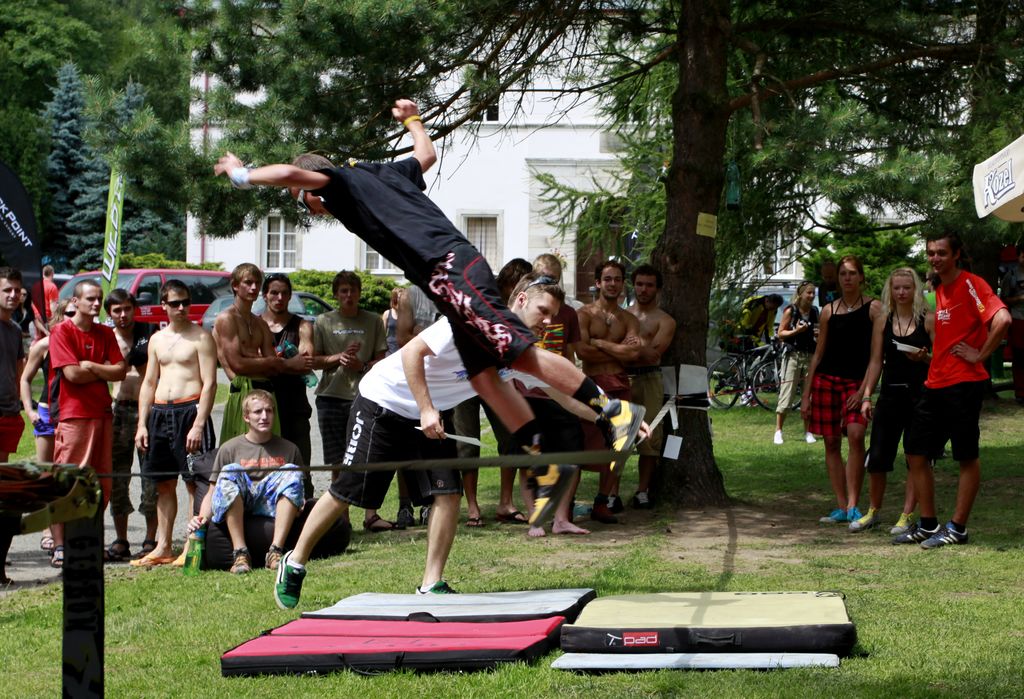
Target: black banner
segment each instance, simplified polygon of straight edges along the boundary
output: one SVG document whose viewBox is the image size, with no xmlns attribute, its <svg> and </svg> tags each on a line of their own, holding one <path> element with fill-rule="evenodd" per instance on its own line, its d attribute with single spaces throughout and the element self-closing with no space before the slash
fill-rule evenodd
<svg viewBox="0 0 1024 699">
<path fill-rule="evenodd" d="M 23 286 L 28 289 L 37 307 L 42 308 L 45 314 L 49 312 L 42 296 L 41 251 L 31 199 L 18 177 L 6 164 L 0 161 L 0 253 L 7 264 L 20 270 L 23 277 Z"/>
</svg>

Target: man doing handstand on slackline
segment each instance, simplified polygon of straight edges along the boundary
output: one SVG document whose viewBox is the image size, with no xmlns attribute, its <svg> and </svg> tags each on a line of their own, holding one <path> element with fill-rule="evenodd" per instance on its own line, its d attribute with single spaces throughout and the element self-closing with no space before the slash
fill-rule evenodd
<svg viewBox="0 0 1024 699">
<path fill-rule="evenodd" d="M 436 160 L 436 153 L 413 101 L 400 99 L 392 109 L 392 115 L 410 131 L 413 141 L 413 157 L 388 163 L 362 163 L 351 160 L 339 169 L 321 155 L 301 154 L 291 165 L 280 164 L 248 169 L 231 152 L 219 159 L 214 174 L 227 176 L 237 189 L 259 185 L 287 187 L 301 208 L 313 215 L 332 215 L 403 271 L 407 279 L 425 291 L 451 323 L 456 345 L 474 390 L 491 406 L 524 449 L 552 452 L 551 445 L 544 445 L 543 430 L 522 395 L 499 379 L 497 367 L 509 367 L 535 377 L 593 409 L 612 449 L 623 450 L 632 445 L 643 418 L 643 407 L 608 399 L 596 384 L 562 356 L 535 348 L 536 337 L 506 307 L 498 293 L 491 270 L 482 256 L 422 191 L 426 188 L 422 175 Z M 553 465 L 531 469 L 531 481 L 536 489 L 531 524 L 546 518 L 570 483 L 575 466 Z"/>
</svg>

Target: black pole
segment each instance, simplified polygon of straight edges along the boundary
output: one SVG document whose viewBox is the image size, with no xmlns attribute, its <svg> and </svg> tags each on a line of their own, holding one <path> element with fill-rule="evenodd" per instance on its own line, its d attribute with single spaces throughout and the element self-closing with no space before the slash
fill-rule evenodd
<svg viewBox="0 0 1024 699">
<path fill-rule="evenodd" d="M 65 524 L 65 556 L 63 568 L 63 696 L 70 698 L 104 697 L 104 588 L 103 565 L 103 509 L 98 507 L 94 517 L 71 520 Z"/>
</svg>

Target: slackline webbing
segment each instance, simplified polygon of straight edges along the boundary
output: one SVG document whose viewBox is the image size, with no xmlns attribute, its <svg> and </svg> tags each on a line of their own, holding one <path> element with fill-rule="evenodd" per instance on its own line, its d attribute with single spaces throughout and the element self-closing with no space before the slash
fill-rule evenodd
<svg viewBox="0 0 1024 699">
<path fill-rule="evenodd" d="M 416 459 L 347 465 L 342 463 L 293 468 L 289 469 L 304 472 L 341 471 L 366 472 L 412 470 L 450 469 L 457 470 L 481 467 L 521 467 L 542 466 L 556 463 L 563 464 L 589 464 L 605 462 L 623 462 L 632 454 L 631 450 L 620 452 L 608 450 L 602 451 L 551 452 L 535 455 L 505 455 L 482 457 L 439 459 Z M 182 475 L 181 471 L 164 472 L 97 474 L 97 478 L 107 478 L 176 477 Z M 263 473 L 286 469 L 260 468 Z M 55 466 L 76 467 L 70 464 L 55 464 Z M 21 466 L 26 464 L 8 464 L 12 466 Z"/>
</svg>

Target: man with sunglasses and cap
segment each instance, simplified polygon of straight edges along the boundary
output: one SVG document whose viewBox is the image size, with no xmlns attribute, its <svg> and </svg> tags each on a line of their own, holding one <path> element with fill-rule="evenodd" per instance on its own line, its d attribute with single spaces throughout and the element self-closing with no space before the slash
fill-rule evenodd
<svg viewBox="0 0 1024 699">
<path fill-rule="evenodd" d="M 415 102 L 400 98 L 392 108 L 392 116 L 410 132 L 413 142 L 413 157 L 388 163 L 362 163 L 351 160 L 339 169 L 323 156 L 306 153 L 292 163 L 247 169 L 235 155 L 227 152 L 214 167 L 215 175 L 225 175 L 237 189 L 257 185 L 286 187 L 312 215 L 332 215 L 403 271 L 408 280 L 423 290 L 451 322 L 456 345 L 474 389 L 495 411 L 524 448 L 541 452 L 557 451 L 557 445 L 545 443 L 544 430 L 521 395 L 498 377 L 498 368 L 511 367 L 538 378 L 589 406 L 601 422 L 608 441 L 616 451 L 631 447 L 642 420 L 643 408 L 609 398 L 564 357 L 535 348 L 536 337 L 503 303 L 486 260 L 423 192 L 426 186 L 422 174 L 438 159 Z M 554 464 L 532 469 L 536 505 L 531 521 L 546 519 L 571 483 L 575 466 Z"/>
<path fill-rule="evenodd" d="M 161 288 L 161 301 L 170 323 L 149 338 L 146 371 L 139 393 L 139 417 L 135 440 L 137 448 L 144 454 L 142 474 L 155 482 L 157 493 L 157 529 L 155 546 L 148 554 L 132 562 L 132 566 L 149 567 L 176 562 L 171 546 L 174 522 L 177 515 L 177 479 L 182 475 L 191 496 L 196 487 L 187 463 L 187 455 L 206 453 L 216 446 L 216 437 L 210 416 L 216 393 L 217 352 L 211 333 L 189 320 L 190 290 L 183 282 L 171 278 Z"/>
</svg>

